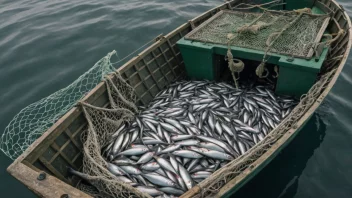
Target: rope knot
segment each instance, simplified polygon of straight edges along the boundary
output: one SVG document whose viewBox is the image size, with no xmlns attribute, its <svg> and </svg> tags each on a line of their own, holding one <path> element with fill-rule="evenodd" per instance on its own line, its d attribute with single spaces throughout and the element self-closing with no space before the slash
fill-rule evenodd
<svg viewBox="0 0 352 198">
<path fill-rule="evenodd" d="M 244 63 L 240 60 L 238 59 L 234 59 L 230 48 L 228 48 L 227 54 L 228 62 L 228 66 L 230 70 L 234 81 L 237 89 L 238 87 L 237 80 L 238 80 L 235 75 L 235 72 L 239 73 L 243 71 L 244 67 Z"/>
<path fill-rule="evenodd" d="M 266 67 L 265 66 L 265 62 L 263 62 L 257 67 L 256 71 L 256 75 L 260 78 L 265 78 L 267 77 L 269 72 L 268 71 Z M 266 74 L 264 77 L 263 74 L 266 70 Z"/>
</svg>

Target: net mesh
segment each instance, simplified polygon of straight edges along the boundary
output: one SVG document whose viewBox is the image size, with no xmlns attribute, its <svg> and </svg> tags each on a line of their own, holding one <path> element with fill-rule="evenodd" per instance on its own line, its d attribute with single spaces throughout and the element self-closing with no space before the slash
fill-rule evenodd
<svg viewBox="0 0 352 198">
<path fill-rule="evenodd" d="M 0 140 L 0 149 L 9 157 L 14 160 L 20 155 L 39 137 L 60 118 L 74 106 L 77 102 L 80 99 L 100 82 L 106 74 L 113 72 L 115 70 L 110 61 L 111 57 L 117 52 L 113 51 L 100 60 L 89 70 L 68 86 L 28 106 L 20 111 L 12 120 L 5 129 L 5 130 Z"/>
<path fill-rule="evenodd" d="M 106 84 L 108 91 L 110 103 L 110 107 L 104 108 L 98 107 L 85 103 L 81 103 L 84 113 L 89 125 L 88 130 L 83 136 L 83 172 L 88 179 L 89 183 L 93 185 L 96 189 L 89 188 L 85 185 L 79 185 L 78 188 L 95 197 L 149 197 L 129 185 L 119 181 L 107 168 L 107 163 L 102 154 L 102 149 L 113 141 L 111 137 L 114 132 L 119 128 L 122 123 L 130 122 L 134 118 L 134 114 L 137 109 L 134 103 L 136 97 L 133 90 L 122 78 L 117 72 L 112 77 L 108 77 L 105 84 Z"/>
<path fill-rule="evenodd" d="M 326 15 L 314 15 L 306 13 L 286 12 L 276 12 L 266 11 L 262 13 L 239 12 L 233 11 L 222 11 L 212 18 L 188 34 L 185 38 L 191 40 L 226 45 L 253 49 L 298 57 L 310 58 L 313 54 L 309 53 L 316 42 L 320 40 L 322 35 L 319 33 L 323 26 L 325 20 L 330 17 Z"/>
</svg>

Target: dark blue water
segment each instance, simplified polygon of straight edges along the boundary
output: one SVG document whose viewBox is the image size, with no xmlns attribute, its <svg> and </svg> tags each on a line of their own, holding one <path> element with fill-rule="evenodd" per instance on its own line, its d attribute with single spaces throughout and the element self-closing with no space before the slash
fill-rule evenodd
<svg viewBox="0 0 352 198">
<path fill-rule="evenodd" d="M 173 1 L 161 0 L 148 1 L 136 0 L 107 0 L 103 1 L 93 0 L 53 0 L 49 1 L 35 0 L 5 0 L 0 3 L 0 134 L 16 113 L 24 107 L 68 85 L 92 66 L 98 60 L 114 49 L 123 57 L 161 33 L 167 33 L 188 20 L 213 7 L 223 2 L 219 0 L 194 0 L 190 1 L 182 0 Z M 349 90 L 352 84 L 352 58 L 351 56 L 335 86 L 322 105 L 296 139 L 266 168 L 253 180 L 235 195 L 240 197 L 352 197 L 352 102 L 352 94 Z M 8 174 L 5 168 L 12 162 L 0 152 L 0 187 L 1 197 L 33 197 L 32 193 Z M 352 16 L 352 4 L 345 0 L 340 2 Z"/>
</svg>

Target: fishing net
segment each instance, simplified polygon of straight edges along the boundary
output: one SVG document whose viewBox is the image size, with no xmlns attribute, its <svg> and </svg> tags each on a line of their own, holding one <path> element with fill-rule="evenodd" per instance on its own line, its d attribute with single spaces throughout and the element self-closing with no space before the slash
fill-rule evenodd
<svg viewBox="0 0 352 198">
<path fill-rule="evenodd" d="M 122 124 L 131 122 L 134 118 L 136 106 L 134 104 L 136 98 L 132 89 L 121 77 L 118 73 L 114 73 L 112 77 L 111 75 L 105 80 L 110 101 L 108 106 L 104 108 L 95 106 L 82 102 L 80 102 L 89 125 L 88 130 L 82 137 L 84 143 L 83 150 L 84 155 L 82 172 L 85 173 L 91 186 L 80 183 L 77 188 L 95 197 L 150 197 L 128 184 L 119 181 L 107 168 L 107 164 L 106 160 L 103 156 L 103 151 L 113 140 L 112 136 Z M 298 121 L 307 111 L 317 99 L 335 74 L 336 68 L 319 77 L 320 79 L 310 90 L 306 95 L 303 95 L 300 102 L 286 119 L 282 121 L 280 125 L 268 134 L 264 139 L 249 150 L 243 155 L 230 162 L 197 185 L 192 191 L 197 193 L 192 197 L 215 197 L 221 188 L 234 178 L 241 176 L 246 168 L 254 168 L 253 163 L 265 154 L 269 150 L 276 146 L 275 143 L 279 141 L 282 136 L 288 133 L 292 133 L 297 127 L 296 125 Z M 117 101 L 120 101 L 117 106 Z"/>
<path fill-rule="evenodd" d="M 135 105 L 136 98 L 134 94 L 133 88 L 126 83 L 118 73 L 115 73 L 107 78 L 105 82 L 108 92 L 110 104 L 108 107 L 104 108 L 98 107 L 82 102 L 80 103 L 83 109 L 86 118 L 88 122 L 88 131 L 83 136 L 83 168 L 82 172 L 89 178 L 88 182 L 93 185 L 96 189 L 89 188 L 85 185 L 79 185 L 78 188 L 95 197 L 149 197 L 129 185 L 119 181 L 107 168 L 107 163 L 102 154 L 102 149 L 113 141 L 112 134 L 117 131 L 121 124 L 127 123 L 133 120 L 134 115 L 137 111 L 137 107 Z"/>
<path fill-rule="evenodd" d="M 235 178 L 241 176 L 247 168 L 251 169 L 255 168 L 252 164 L 261 157 L 266 154 L 266 152 L 276 146 L 275 143 L 285 134 L 294 132 L 297 128 L 297 123 L 299 120 L 317 100 L 317 99 L 321 94 L 331 80 L 335 73 L 337 69 L 333 69 L 322 76 L 318 82 L 314 84 L 307 94 L 302 96 L 300 103 L 296 106 L 288 117 L 282 121 L 280 125 L 272 131 L 260 142 L 253 147 L 243 155 L 237 158 L 229 163 L 225 166 L 214 173 L 208 178 L 197 185 L 193 191 L 197 193 L 192 197 L 215 197 L 219 190 L 230 181 Z"/>
<path fill-rule="evenodd" d="M 134 89 L 127 83 L 125 81 L 117 72 L 113 76 L 115 77 L 107 76 L 107 77 L 105 81 L 107 85 L 107 89 L 110 103 L 113 109 L 120 108 L 125 108 L 133 112 L 133 113 L 137 113 L 138 111 L 137 107 L 135 105 L 136 97 L 134 93 Z"/>
<path fill-rule="evenodd" d="M 113 51 L 99 61 L 89 70 L 68 86 L 28 106 L 20 111 L 12 120 L 5 129 L 5 130 L 0 140 L 0 149 L 9 157 L 14 160 L 20 155 L 39 137 L 60 118 L 74 106 L 77 102 L 80 99 L 97 85 L 103 78 L 107 74 L 115 70 L 110 61 L 111 57 L 117 52 Z"/>
<path fill-rule="evenodd" d="M 312 47 L 321 40 L 322 34 L 326 27 L 329 17 L 328 15 L 316 15 L 310 14 L 308 10 L 292 12 L 270 11 L 265 10 L 263 13 L 228 11 L 222 11 L 217 14 L 206 22 L 188 34 L 185 38 L 189 40 L 247 48 L 268 52 L 287 55 L 294 57 L 311 58 L 313 54 Z"/>
</svg>

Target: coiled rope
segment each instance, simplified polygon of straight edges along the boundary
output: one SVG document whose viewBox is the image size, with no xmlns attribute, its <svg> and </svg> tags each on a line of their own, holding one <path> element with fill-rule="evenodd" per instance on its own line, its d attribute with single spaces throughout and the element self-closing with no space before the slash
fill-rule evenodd
<svg viewBox="0 0 352 198">
<path fill-rule="evenodd" d="M 238 59 L 234 59 L 231 51 L 230 47 L 228 47 L 227 56 L 228 62 L 228 66 L 230 70 L 237 89 L 239 88 L 238 85 L 237 80 L 239 80 L 239 78 L 236 78 L 235 73 L 236 71 L 238 74 L 243 71 L 244 67 L 244 63 L 240 60 Z"/>
</svg>

